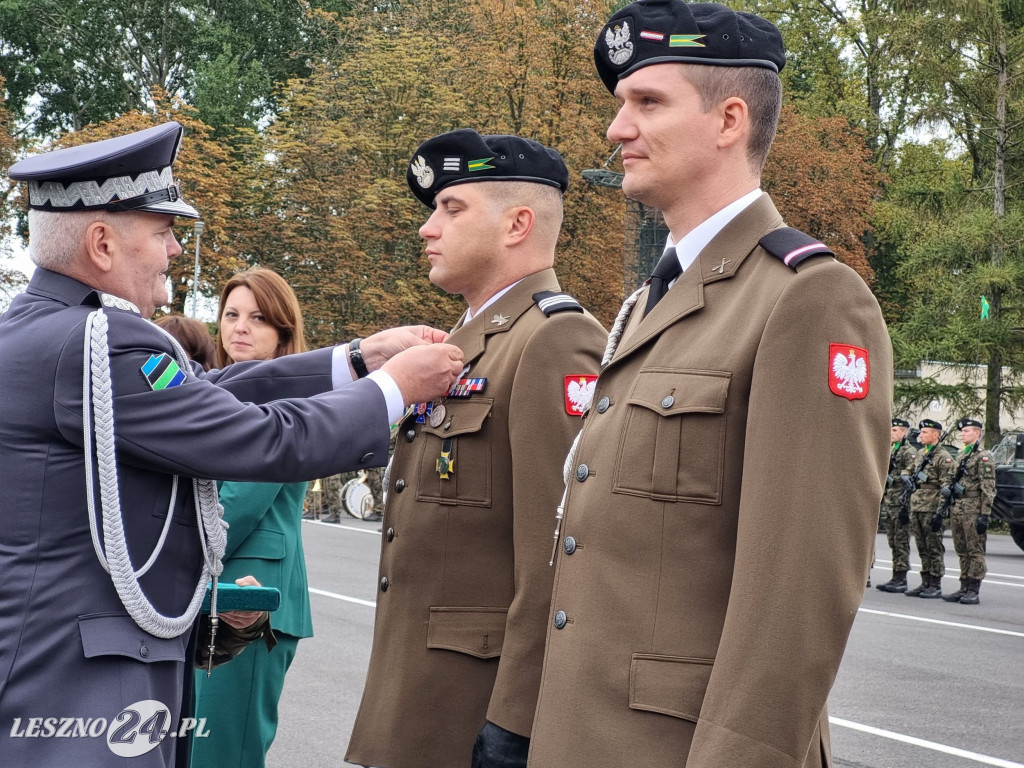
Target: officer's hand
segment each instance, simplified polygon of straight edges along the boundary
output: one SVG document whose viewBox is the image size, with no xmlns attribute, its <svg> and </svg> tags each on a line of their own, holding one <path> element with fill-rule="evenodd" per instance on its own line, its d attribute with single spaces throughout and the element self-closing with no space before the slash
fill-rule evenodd
<svg viewBox="0 0 1024 768">
<path fill-rule="evenodd" d="M 976 522 L 976 531 L 978 535 L 984 535 L 989 527 L 990 519 L 990 515 L 980 515 Z"/>
<path fill-rule="evenodd" d="M 940 490 L 940 494 L 943 499 L 948 499 L 952 496 L 952 492 L 951 488 L 947 485 L 943 485 Z"/>
<path fill-rule="evenodd" d="M 258 611 L 230 611 L 218 615 L 224 622 L 234 628 L 240 630 L 245 629 L 256 623 L 264 614 L 264 612 Z M 260 582 L 250 575 L 234 580 L 238 586 L 261 586 Z"/>
<path fill-rule="evenodd" d="M 931 516 L 930 521 L 930 526 L 932 531 L 937 533 L 942 530 L 944 521 L 943 515 L 937 512 Z"/>
<path fill-rule="evenodd" d="M 905 490 L 909 492 L 913 492 L 915 490 L 915 486 L 912 478 L 908 475 L 901 475 L 900 478 L 902 484 Z"/>
<path fill-rule="evenodd" d="M 525 768 L 529 747 L 529 738 L 508 731 L 488 721 L 478 734 L 473 748 L 471 768 Z"/>
<path fill-rule="evenodd" d="M 389 374 L 396 382 L 406 405 L 434 400 L 446 395 L 463 370 L 463 354 L 461 349 L 452 345 L 440 343 L 412 347 L 395 355 L 382 366 L 381 370 Z"/>
<path fill-rule="evenodd" d="M 909 510 L 905 508 L 901 508 L 898 514 L 898 521 L 901 526 L 906 526 L 910 523 L 909 514 Z"/>
<path fill-rule="evenodd" d="M 385 330 L 369 336 L 361 341 L 360 347 L 365 365 L 371 371 L 379 369 L 390 359 L 404 350 L 417 346 L 443 342 L 448 338 L 449 333 L 424 325 L 406 326 Z"/>
</svg>

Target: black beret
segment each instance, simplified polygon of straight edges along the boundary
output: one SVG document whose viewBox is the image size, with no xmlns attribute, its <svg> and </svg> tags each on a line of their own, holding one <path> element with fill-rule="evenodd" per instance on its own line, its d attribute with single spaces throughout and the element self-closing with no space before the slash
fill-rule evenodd
<svg viewBox="0 0 1024 768">
<path fill-rule="evenodd" d="M 910 423 L 906 420 L 901 418 L 892 418 L 892 426 L 896 426 L 908 428 L 910 427 Z"/>
<path fill-rule="evenodd" d="M 781 34 L 772 23 L 751 13 L 737 12 L 717 3 L 687 3 L 680 0 L 638 0 L 615 13 L 600 33 L 595 45 L 594 57 L 599 74 L 609 91 L 614 92 L 617 81 L 642 67 L 658 63 L 675 62 L 731 66 L 750 66 L 767 68 L 778 73 L 785 66 L 785 54 Z"/>
<path fill-rule="evenodd" d="M 446 187 L 457 184 L 484 181 L 517 181 L 538 183 L 556 187 L 563 192 L 567 189 L 569 178 L 568 169 L 559 153 L 532 140 L 510 135 L 482 135 L 472 129 L 463 128 L 442 134 L 422 143 L 412 157 L 407 174 L 407 182 L 414 195 L 427 206 L 433 207 L 436 194 Z"/>
<path fill-rule="evenodd" d="M 169 122 L 139 132 L 33 156 L 11 166 L 8 172 L 10 179 L 29 181 L 29 204 L 32 209 L 59 212 L 90 210 L 124 211 L 137 210 L 199 219 L 199 212 L 182 200 L 172 172 L 172 167 L 184 131 L 178 122 Z"/>
<path fill-rule="evenodd" d="M 980 421 L 972 419 L 965 418 L 957 422 L 957 428 L 962 429 L 966 427 L 976 427 L 982 430 L 983 425 Z"/>
<path fill-rule="evenodd" d="M 937 430 L 942 431 L 942 424 L 934 420 L 928 419 L 922 419 L 919 424 L 919 428 L 932 428 Z"/>
</svg>

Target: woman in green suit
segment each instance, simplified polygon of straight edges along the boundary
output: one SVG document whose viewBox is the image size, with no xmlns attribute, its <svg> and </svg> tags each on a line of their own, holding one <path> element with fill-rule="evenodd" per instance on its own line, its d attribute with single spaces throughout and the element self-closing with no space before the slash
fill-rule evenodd
<svg viewBox="0 0 1024 768">
<path fill-rule="evenodd" d="M 265 643 L 253 643 L 231 663 L 214 669 L 210 678 L 203 669 L 196 673 L 197 718 L 206 718 L 207 737 L 194 739 L 191 762 L 192 768 L 246 768 L 262 766 L 277 729 L 277 711 L 287 669 L 294 658 L 299 638 L 313 636 L 301 528 L 301 517 L 306 484 L 222 482 L 219 495 L 229 529 L 221 583 L 231 583 L 235 578 L 252 573 L 262 585 L 280 589 L 281 607 L 270 616 L 277 643 L 272 650 Z M 243 360 L 266 360 L 306 350 L 301 314 L 295 293 L 282 277 L 269 269 L 253 268 L 235 275 L 224 287 L 220 299 L 217 357 L 218 368 Z"/>
</svg>

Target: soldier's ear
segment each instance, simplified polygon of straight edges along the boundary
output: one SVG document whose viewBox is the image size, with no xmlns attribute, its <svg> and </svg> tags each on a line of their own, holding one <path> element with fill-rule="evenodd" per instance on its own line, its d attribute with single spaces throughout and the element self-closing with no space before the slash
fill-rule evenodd
<svg viewBox="0 0 1024 768">
<path fill-rule="evenodd" d="M 505 233 L 507 245 L 515 245 L 525 240 L 534 229 L 536 218 L 535 212 L 529 206 L 516 206 L 506 211 L 506 219 L 507 225 Z"/>
<path fill-rule="evenodd" d="M 84 240 L 86 252 L 91 267 L 105 273 L 110 272 L 113 267 L 115 254 L 119 245 L 119 234 L 109 222 L 99 220 L 93 222 L 87 227 Z"/>
</svg>

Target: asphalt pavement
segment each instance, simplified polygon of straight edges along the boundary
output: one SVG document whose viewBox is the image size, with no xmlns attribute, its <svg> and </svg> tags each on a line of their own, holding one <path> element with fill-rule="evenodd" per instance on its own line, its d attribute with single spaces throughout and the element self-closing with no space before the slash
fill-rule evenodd
<svg viewBox="0 0 1024 768">
<path fill-rule="evenodd" d="M 982 585 L 980 606 L 966 606 L 867 589 L 829 702 L 834 763 L 845 768 L 973 768 L 977 766 L 1024 768 L 1024 554 L 1007 536 L 992 535 L 988 542 L 988 577 Z M 371 648 L 381 523 L 347 519 L 338 524 L 304 521 L 303 531 L 316 637 L 300 641 L 297 657 L 289 673 L 281 703 L 279 732 L 268 758 L 268 768 L 347 766 L 343 758 L 359 702 Z M 884 534 L 877 536 L 872 585 L 889 579 L 891 564 Z M 947 534 L 945 593 L 958 588 L 958 564 Z M 910 562 L 915 570 L 919 567 L 915 549 Z M 621 768 L 643 768 L 642 757 L 635 764 Z M 912 572 L 909 583 L 915 587 L 919 578 Z"/>
</svg>

